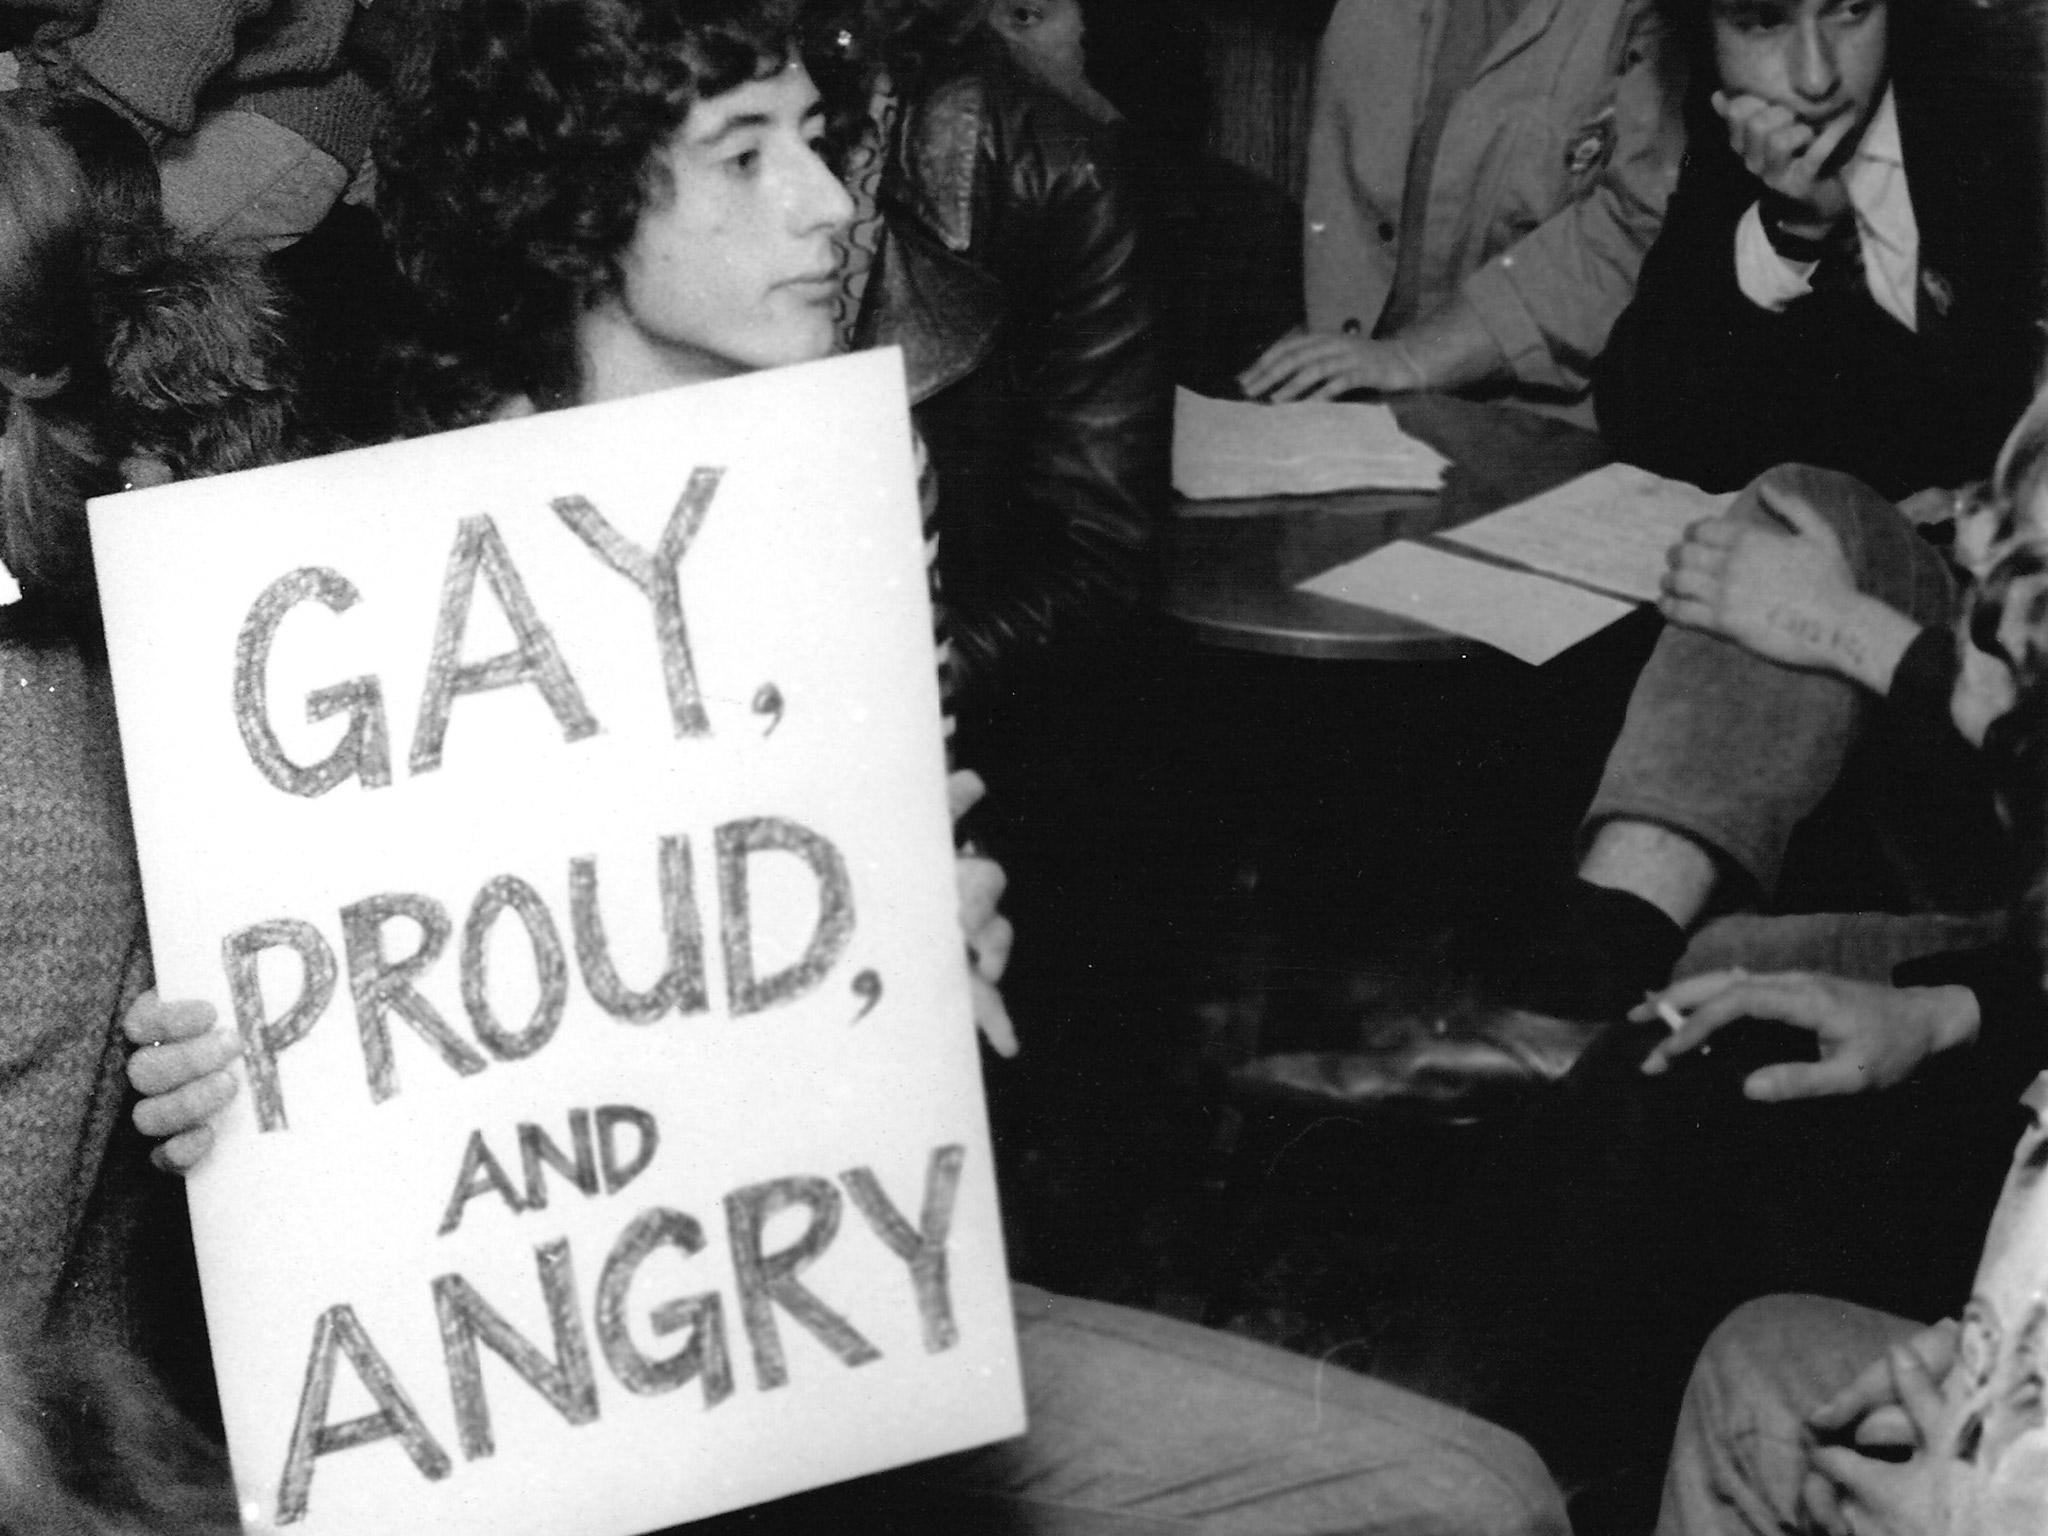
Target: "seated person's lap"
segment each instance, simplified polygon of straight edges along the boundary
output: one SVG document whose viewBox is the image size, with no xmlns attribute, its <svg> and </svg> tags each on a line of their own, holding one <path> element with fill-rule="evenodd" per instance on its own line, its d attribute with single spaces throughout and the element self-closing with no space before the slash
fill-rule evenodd
<svg viewBox="0 0 2048 1536">
<path fill-rule="evenodd" d="M 1566 1531 L 1561 1501 L 1539 1461 L 1516 1438 L 1468 1414 L 1328 1364 L 1161 1316 L 1020 1287 L 1014 1291 L 1031 1429 L 1021 1438 L 731 1516 L 715 1529 L 791 1535 L 840 1528 L 857 1515 L 862 1530 L 923 1531 L 935 1527 L 1037 1536 L 1193 1531 L 1261 1536 L 1307 1531 L 1487 1536 L 1491 1533 Z"/>
</svg>

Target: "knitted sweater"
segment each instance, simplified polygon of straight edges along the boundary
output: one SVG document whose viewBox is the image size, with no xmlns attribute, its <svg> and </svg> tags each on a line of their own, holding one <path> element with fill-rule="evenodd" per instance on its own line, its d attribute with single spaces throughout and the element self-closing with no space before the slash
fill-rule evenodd
<svg viewBox="0 0 2048 1536">
<path fill-rule="evenodd" d="M 49 14 L 37 40 L 85 77 L 80 83 L 103 95 L 153 138 L 191 133 L 204 109 L 230 108 L 258 113 L 290 129 L 352 170 L 366 154 L 378 111 L 378 98 L 343 50 L 360 0 L 93 0 L 33 0 L 21 8 Z"/>
<path fill-rule="evenodd" d="M 128 1276 L 149 1257 L 133 1239 L 144 1201 L 175 1205 L 175 1189 L 147 1167 L 145 1147 L 123 1113 L 126 1091 L 119 1019 L 147 982 L 148 961 L 137 867 L 125 798 L 109 678 L 70 641 L 33 637 L 16 608 L 0 613 L 0 1234 L 0 1305 L 32 1326 L 53 1321 L 137 1346 Z"/>
</svg>

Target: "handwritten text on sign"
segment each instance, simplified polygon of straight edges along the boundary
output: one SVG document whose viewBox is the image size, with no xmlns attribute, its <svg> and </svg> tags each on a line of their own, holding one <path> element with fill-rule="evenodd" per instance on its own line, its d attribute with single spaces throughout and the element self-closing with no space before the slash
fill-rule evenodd
<svg viewBox="0 0 2048 1536">
<path fill-rule="evenodd" d="M 1022 1420 L 953 891 L 929 611 L 898 362 L 887 352 L 112 500 L 94 508 L 94 532 L 161 990 L 213 999 L 244 1036 L 246 1085 L 191 1196 L 237 1482 L 259 1520 L 314 1531 L 637 1532 L 1017 1432 Z"/>
</svg>

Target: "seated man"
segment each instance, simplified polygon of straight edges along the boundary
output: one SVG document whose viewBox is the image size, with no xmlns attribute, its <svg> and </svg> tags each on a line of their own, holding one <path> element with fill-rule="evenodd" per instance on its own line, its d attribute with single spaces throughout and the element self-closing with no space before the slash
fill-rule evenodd
<svg viewBox="0 0 2048 1536">
<path fill-rule="evenodd" d="M 793 3 L 757 0 L 699 8 L 637 6 L 614 0 L 532 0 L 448 11 L 429 87 L 402 112 L 380 154 L 380 203 L 403 266 L 442 328 L 422 424 L 594 403 L 820 357 L 833 348 L 832 240 L 847 228 L 853 204 L 818 154 L 825 112 L 793 48 Z M 1098 1530 L 1125 1523 L 1170 1531 L 1564 1533 L 1560 1499 L 1526 1446 L 1465 1415 L 1356 1376 L 1167 1319 L 1018 1288 L 1016 1310 L 1032 1430 L 1019 1440 L 830 1490 L 764 1516 L 820 1530 L 872 1529 L 893 1516 L 910 1529 Z M 190 1007 L 146 1010 L 126 1026 L 139 1045 L 131 1075 L 152 1097 L 137 1112 L 177 1164 L 205 1151 L 204 1123 L 227 1089 L 224 1046 Z M 988 921 L 994 899 L 985 879 L 963 918 L 985 982 L 1000 974 L 1005 945 Z"/>
<path fill-rule="evenodd" d="M 1715 490 L 1734 489 L 1773 465 L 1796 461 L 1847 471 L 1892 499 L 1970 479 L 1993 454 L 1999 429 L 2024 407 L 2041 354 L 2043 177 L 2036 23 L 1980 7 L 1893 5 L 1889 0 L 1684 0 L 1699 19 L 1711 93 L 1695 92 L 1686 162 L 1664 224 L 1594 375 L 1599 428 L 1624 460 Z"/>
<path fill-rule="evenodd" d="M 1320 45 L 1308 155 L 1303 251 L 1307 329 L 1276 342 L 1240 379 L 1246 396 L 1279 400 L 1331 397 L 1355 390 L 1481 389 L 1516 401 L 1582 404 L 1592 365 L 1629 298 L 1675 182 L 1682 145 L 1675 52 L 1652 0 L 1463 0 L 1426 8 L 1340 0 Z"/>
<path fill-rule="evenodd" d="M 1876 0 L 1699 0 L 1724 129 L 1695 139 L 1671 215 L 1600 369 L 1602 422 L 1625 458 L 1718 488 L 1787 459 L 1859 471 L 1881 492 L 1808 468 L 1776 469 L 1721 517 L 1696 525 L 1674 550 L 1661 607 L 1672 622 L 1640 677 L 1586 821 L 1579 883 L 1566 890 L 1527 958 L 1587 983 L 1527 1000 L 1581 1016 L 1609 1012 L 1664 980 L 1700 921 L 1730 908 L 1843 906 L 1922 913 L 1987 911 L 2005 903 L 2004 857 L 1975 767 L 1944 718 L 1955 659 L 1945 635 L 1958 599 L 1954 571 L 1885 499 L 1973 477 L 1991 457 L 1991 435 L 2024 404 L 2038 347 L 2044 224 L 2028 215 L 2042 188 L 2025 177 L 2040 123 L 2039 72 L 2000 62 L 2000 50 L 2042 46 L 1992 13 L 1941 7 L 1941 24 Z M 1718 951 L 1695 951 L 1686 968 L 1771 963 L 1759 940 L 1806 946 L 1777 958 L 1888 980 L 1891 965 L 1948 942 L 1949 924 L 1863 918 L 1853 923 L 1720 927 Z M 1788 894 L 1779 888 L 1795 833 L 1826 805 L 1865 813 L 1878 879 Z M 1946 154 L 2009 118 L 2015 150 L 2014 221 L 1979 240 L 1954 196 L 1978 186 L 1976 163 Z M 1814 939 L 1862 953 L 1814 953 Z"/>
<path fill-rule="evenodd" d="M 1980 764 L 1947 715 L 1958 662 L 1949 634 L 1962 586 L 1949 564 L 1889 503 L 1850 479 L 1792 465 L 1763 477 L 1721 516 L 1697 523 L 1673 549 L 1660 607 L 1670 622 L 1643 669 L 1584 822 L 1578 877 L 1558 891 L 1504 960 L 1527 1004 L 1577 1017 L 1612 1017 L 1671 976 L 1737 962 L 1756 968 L 1802 964 L 1888 981 L 1891 967 L 1982 927 L 1933 914 L 1993 912 L 2011 897 L 2007 860 Z M 1729 911 L 1812 911 L 1847 906 L 1857 917 L 1740 919 Z M 1841 820 L 1817 859 L 1813 817 L 1825 805 Z M 1866 868 L 1839 871 L 1849 844 L 1862 844 Z"/>
<path fill-rule="evenodd" d="M 2048 1157 L 2048 1073 L 2024 1095 L 2031 1119 L 2015 1152 L 1963 1318 L 1922 1331 L 1896 1317 L 1806 1296 L 1780 1296 L 1746 1306 L 1722 1326 L 1703 1353 L 1686 1399 L 1665 1485 L 1659 1536 L 1731 1536 L 1798 1529 L 1848 1536 L 1881 1530 L 1892 1536 L 2016 1536 L 2048 1527 L 2048 1415 L 2044 1415 L 2044 1282 L 2048 1282 L 2048 1231 L 2039 1178 Z M 2008 710 L 2000 724 L 2019 834 L 2041 858 L 2043 728 L 2048 725 L 2044 635 L 2039 613 L 2044 530 L 2036 525 L 2009 546 L 1972 616 L 1971 633 L 1983 646 L 1971 664 L 1984 686 L 1958 689 L 1957 712 L 1966 718 Z M 2030 909 L 2027 1024 L 2038 1034 L 2040 1014 L 2039 908 Z M 1714 1012 L 1788 1012 L 1755 988 Z M 1685 1046 L 1694 1045 L 1716 1026 L 1708 1003 L 1687 1020 Z M 1882 1033 L 1880 1005 L 1857 1008 L 1858 1032 Z"/>
<path fill-rule="evenodd" d="M 1999 871 L 2041 856 L 2040 703 L 2013 712 L 2008 664 L 2033 665 L 2042 539 L 2019 541 L 1969 599 L 1966 646 L 1927 602 L 1928 627 L 1905 644 L 1851 643 L 1859 601 L 1845 574 L 1820 585 L 1845 593 L 1840 605 L 1755 601 L 1750 616 L 1832 614 L 1803 638 L 1802 666 L 1880 666 L 1898 673 L 1889 700 L 1877 701 L 1843 677 L 1784 666 L 1685 628 L 1667 631 L 1660 658 L 1682 639 L 1759 672 L 1701 676 L 1706 706 L 1686 717 L 1675 675 L 1661 699 L 1687 732 L 1642 731 L 1640 693 L 1628 730 L 1684 750 L 1661 760 L 1645 753 L 1632 802 L 1642 819 L 1602 825 L 1588 870 L 1623 883 L 1525 897 L 1537 909 L 1522 969 L 1542 962 L 1555 1007 L 1574 994 L 1585 1006 L 1584 1052 L 1558 1087 L 1535 1101 L 1511 1171 L 1466 1202 L 1441 1265 L 1453 1315 L 1481 1336 L 1535 1340 L 1514 1353 L 1487 1411 L 1532 1437 L 1555 1466 L 1658 1462 L 1687 1368 L 1714 1321 L 1745 1299 L 1776 1290 L 1816 1290 L 1923 1316 L 1960 1295 L 2015 1132 L 2006 1109 L 2048 1061 L 2038 959 L 1998 934 L 2005 916 L 1725 919 L 1701 929 L 1681 980 L 1643 1004 L 1685 941 L 1678 924 L 1626 886 L 1631 851 L 1638 885 L 1701 911 L 1717 878 L 1755 894 L 1755 875 L 1673 828 L 1749 831 L 1749 857 L 1777 846 L 1783 822 L 1745 812 L 1782 795 L 1771 754 L 1849 729 L 1886 742 L 1905 805 L 1933 822 L 1947 800 L 1972 800 L 1983 821 L 1934 849 L 1953 891 L 1974 880 L 2010 901 L 2019 887 Z M 1884 550 L 1945 595 L 1947 577 L 1886 505 L 1842 478 L 1810 471 L 1744 499 L 1759 523 L 1773 504 L 1802 531 L 1795 535 L 1733 520 L 1715 526 L 1758 546 L 1737 558 L 1711 548 L 1731 589 L 1764 588 L 1756 572 L 1829 568 L 1879 569 Z M 1971 533 L 2015 506 L 2048 521 L 2048 394 L 2015 427 Z M 1824 684 L 1812 698 L 1771 693 L 1779 679 Z M 1681 557 L 1678 605 L 1704 600 Z M 1839 517 L 1860 496 L 1886 517 Z M 1832 521 L 1778 487 L 1801 484 Z M 1753 736 L 1741 724 L 1753 705 L 1771 724 Z M 2012 812 L 2005 834 L 1995 828 L 1994 802 Z M 1660 862 L 1658 836 L 1685 852 Z"/>
</svg>

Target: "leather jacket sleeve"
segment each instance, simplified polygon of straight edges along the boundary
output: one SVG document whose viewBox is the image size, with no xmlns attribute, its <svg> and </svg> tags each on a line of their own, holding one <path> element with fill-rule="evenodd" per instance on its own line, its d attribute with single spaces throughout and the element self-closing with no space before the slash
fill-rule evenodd
<svg viewBox="0 0 2048 1536">
<path fill-rule="evenodd" d="M 861 340 L 904 344 L 916 417 L 939 469 L 939 564 L 953 630 L 965 711 L 1014 694 L 1026 674 L 1065 660 L 1126 618 L 1149 586 L 1149 552 L 1167 497 L 1171 399 L 1134 200 L 1121 183 L 1113 149 L 1097 128 L 1059 99 L 1020 79 L 1005 58 L 977 56 L 971 69 L 945 79 L 908 104 L 882 203 L 891 230 L 876 315 Z"/>
</svg>

